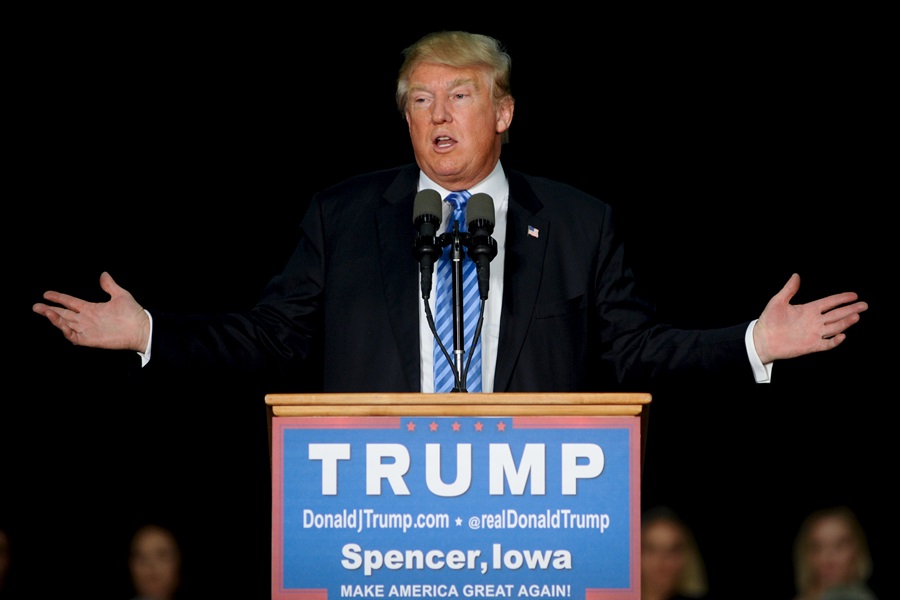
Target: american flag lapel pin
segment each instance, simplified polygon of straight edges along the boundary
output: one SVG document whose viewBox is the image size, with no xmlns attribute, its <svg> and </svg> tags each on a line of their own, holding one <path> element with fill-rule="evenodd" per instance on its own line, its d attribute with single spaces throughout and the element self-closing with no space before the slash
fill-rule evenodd
<svg viewBox="0 0 900 600">
<path fill-rule="evenodd" d="M 533 226 L 529 225 L 527 230 L 527 234 L 532 237 L 537 238 L 539 238 L 539 230 Z"/>
</svg>

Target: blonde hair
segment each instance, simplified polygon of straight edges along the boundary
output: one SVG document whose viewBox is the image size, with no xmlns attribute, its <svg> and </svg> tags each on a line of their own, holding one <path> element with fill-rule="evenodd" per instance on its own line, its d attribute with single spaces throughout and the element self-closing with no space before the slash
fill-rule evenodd
<svg viewBox="0 0 900 600">
<path fill-rule="evenodd" d="M 810 537 L 815 526 L 825 518 L 838 518 L 847 524 L 857 548 L 856 565 L 856 582 L 861 583 L 867 582 L 872 572 L 872 560 L 866 534 L 855 513 L 848 506 L 834 506 L 819 509 L 809 514 L 802 522 L 794 543 L 793 554 L 796 590 L 802 595 L 808 592 L 816 583 L 813 579 L 814 575 L 809 560 L 811 545 Z"/>
<path fill-rule="evenodd" d="M 665 506 L 658 506 L 643 513 L 641 526 L 642 531 L 654 523 L 663 522 L 670 523 L 679 530 L 684 542 L 685 556 L 685 562 L 684 567 L 680 574 L 674 591 L 681 595 L 692 598 L 700 598 L 706 595 L 709 589 L 706 566 L 695 537 L 691 529 L 678 515 L 673 509 Z"/>
</svg>

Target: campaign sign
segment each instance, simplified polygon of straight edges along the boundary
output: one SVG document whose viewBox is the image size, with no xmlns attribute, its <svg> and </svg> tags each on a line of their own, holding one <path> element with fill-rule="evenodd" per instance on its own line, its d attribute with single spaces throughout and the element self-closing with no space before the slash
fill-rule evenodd
<svg viewBox="0 0 900 600">
<path fill-rule="evenodd" d="M 412 416 L 408 417 L 284 417 L 273 419 L 273 599 L 334 600 L 344 598 L 561 598 L 600 600 L 639 599 L 639 520 L 640 430 L 638 418 L 609 416 L 457 417 Z"/>
</svg>

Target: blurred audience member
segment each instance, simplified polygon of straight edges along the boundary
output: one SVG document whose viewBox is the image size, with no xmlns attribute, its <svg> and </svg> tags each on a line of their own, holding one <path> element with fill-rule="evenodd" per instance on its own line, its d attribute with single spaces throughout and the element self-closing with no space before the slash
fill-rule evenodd
<svg viewBox="0 0 900 600">
<path fill-rule="evenodd" d="M 133 590 L 133 600 L 178 600 L 181 587 L 182 554 L 178 539 L 172 530 L 166 526 L 152 523 L 143 525 L 135 531 L 131 540 L 128 558 L 128 568 Z"/>
<path fill-rule="evenodd" d="M 699 599 L 709 600 L 706 567 L 692 531 L 680 517 L 671 508 L 660 506 L 645 511 L 642 517 L 641 534 L 641 600 L 676 600 Z"/>
<path fill-rule="evenodd" d="M 855 513 L 847 506 L 836 506 L 816 510 L 808 515 L 802 523 L 795 540 L 794 549 L 794 571 L 797 594 L 794 600 L 878 600 L 867 584 L 872 572 L 872 562 L 866 534 Z"/>
</svg>

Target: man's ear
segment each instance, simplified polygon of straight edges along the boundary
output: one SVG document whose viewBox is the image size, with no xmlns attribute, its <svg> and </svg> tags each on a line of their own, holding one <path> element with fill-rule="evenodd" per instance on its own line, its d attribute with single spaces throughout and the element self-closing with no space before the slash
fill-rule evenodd
<svg viewBox="0 0 900 600">
<path fill-rule="evenodd" d="M 501 101 L 497 111 L 497 118 L 496 129 L 497 133 L 503 133 L 508 130 L 512 121 L 514 110 L 514 100 L 508 97 Z"/>
</svg>

